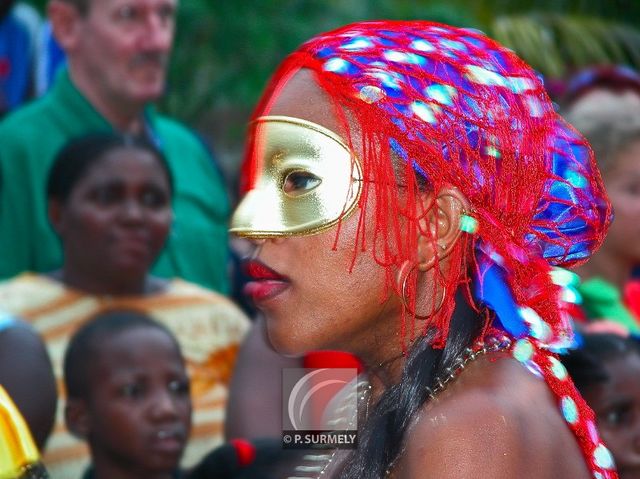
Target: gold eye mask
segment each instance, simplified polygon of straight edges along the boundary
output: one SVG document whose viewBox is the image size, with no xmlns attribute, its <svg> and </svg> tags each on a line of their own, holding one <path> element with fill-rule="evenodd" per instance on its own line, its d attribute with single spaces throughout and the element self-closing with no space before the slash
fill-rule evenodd
<svg viewBox="0 0 640 479">
<path fill-rule="evenodd" d="M 265 116 L 257 119 L 252 125 L 253 149 L 250 154 L 258 166 L 257 178 L 253 188 L 248 191 L 234 212 L 231 222 L 230 232 L 240 236 L 255 238 L 313 234 L 329 228 L 353 211 L 360 197 L 362 176 L 361 167 L 356 157 L 338 135 L 320 125 L 300 119 L 283 116 Z"/>
</svg>

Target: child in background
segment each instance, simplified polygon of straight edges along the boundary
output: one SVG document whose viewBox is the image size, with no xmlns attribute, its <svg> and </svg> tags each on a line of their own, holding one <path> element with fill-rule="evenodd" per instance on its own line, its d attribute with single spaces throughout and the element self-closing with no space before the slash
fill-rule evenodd
<svg viewBox="0 0 640 479">
<path fill-rule="evenodd" d="M 168 330 L 145 315 L 134 311 L 112 310 L 100 314 L 80 329 L 71 340 L 64 359 L 64 376 L 68 399 L 65 410 L 66 427 L 75 435 L 87 441 L 91 452 L 92 464 L 84 475 L 84 479 L 175 479 L 180 477 L 178 465 L 189 436 L 191 425 L 191 401 L 189 391 L 189 381 L 178 343 Z"/>
<path fill-rule="evenodd" d="M 587 263 L 575 270 L 581 277 L 579 291 L 583 299 L 582 307 L 588 319 L 594 321 L 604 319 L 616 321 L 635 334 L 640 334 L 640 284 L 631 280 L 640 263 L 640 248 L 637 241 L 629 241 L 640 233 L 638 218 L 640 214 L 640 106 L 640 73 L 625 67 L 610 66 L 587 68 L 570 79 L 562 108 L 563 115 L 588 141 L 593 151 L 615 214 L 615 218 L 600 249 Z"/>
<path fill-rule="evenodd" d="M 637 338 L 619 333 L 617 329 L 610 328 L 608 332 L 583 332 L 581 345 L 561 358 L 580 393 L 595 412 L 598 430 L 614 456 L 620 479 L 640 479 L 640 345 Z M 616 328 L 621 328 L 617 323 L 613 323 Z M 607 322 L 601 321 L 602 326 Z"/>
</svg>

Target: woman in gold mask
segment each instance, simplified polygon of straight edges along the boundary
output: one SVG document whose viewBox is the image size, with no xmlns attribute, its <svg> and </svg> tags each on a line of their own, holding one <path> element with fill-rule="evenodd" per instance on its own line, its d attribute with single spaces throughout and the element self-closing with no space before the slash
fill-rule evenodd
<svg viewBox="0 0 640 479">
<path fill-rule="evenodd" d="M 243 173 L 244 196 L 233 217 L 230 231 L 252 241 L 253 253 L 245 268 L 252 279 L 244 289 L 265 315 L 269 339 L 278 351 L 292 355 L 320 349 L 344 350 L 358 355 L 367 366 L 367 382 L 360 393 L 358 449 L 313 455 L 292 474 L 296 477 L 545 478 L 617 478 L 611 456 L 598 436 L 591 413 L 555 355 L 571 345 L 572 274 L 556 267 L 580 264 L 599 246 L 610 219 L 610 208 L 587 143 L 555 113 L 538 76 L 513 53 L 477 32 L 426 22 L 369 22 L 354 24 L 319 36 L 304 44 L 280 66 L 258 106 L 252 122 Z"/>
</svg>

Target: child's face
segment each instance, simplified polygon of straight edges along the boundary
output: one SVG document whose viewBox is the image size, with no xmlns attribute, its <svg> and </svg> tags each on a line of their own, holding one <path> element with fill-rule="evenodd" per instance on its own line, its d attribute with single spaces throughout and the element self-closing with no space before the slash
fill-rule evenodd
<svg viewBox="0 0 640 479">
<path fill-rule="evenodd" d="M 637 238 L 640 233 L 640 223 L 638 219 L 640 215 L 640 140 L 635 140 L 618 153 L 611 168 L 603 174 L 607 193 L 615 211 L 615 218 L 607 234 L 602 250 L 607 252 L 608 257 L 621 259 L 624 263 L 637 264 L 640 260 L 640 242 L 629 241 L 630 238 Z"/>
<path fill-rule="evenodd" d="M 89 427 L 88 436 L 95 465 L 99 466 L 99 461 L 131 472 L 138 471 L 141 477 L 156 477 L 174 470 L 177 466 L 189 435 L 191 423 L 191 404 L 188 378 L 179 352 L 169 336 L 160 329 L 146 327 L 130 329 L 109 337 L 102 342 L 94 360 L 88 404 Z"/>
<path fill-rule="evenodd" d="M 593 409 L 596 414 L 599 429 L 603 440 L 614 456 L 618 470 L 621 479 L 640 479 L 640 355 L 633 353 L 605 362 L 605 366 L 610 379 L 604 383 L 595 385 L 587 390 L 584 395 L 586 401 Z"/>
</svg>

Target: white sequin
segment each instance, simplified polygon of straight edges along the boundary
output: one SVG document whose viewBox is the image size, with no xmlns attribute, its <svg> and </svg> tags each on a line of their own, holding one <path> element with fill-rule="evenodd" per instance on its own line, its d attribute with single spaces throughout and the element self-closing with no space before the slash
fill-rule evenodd
<svg viewBox="0 0 640 479">
<path fill-rule="evenodd" d="M 550 273 L 551 278 L 554 284 L 561 286 L 576 286 L 579 282 L 579 278 L 576 273 L 563 268 L 559 268 L 555 267 Z"/>
<path fill-rule="evenodd" d="M 507 82 L 507 86 L 516 94 L 535 89 L 535 84 L 532 80 L 528 78 L 516 77 L 506 77 Z"/>
<path fill-rule="evenodd" d="M 605 444 L 600 443 L 597 447 L 594 452 L 594 458 L 596 465 L 604 469 L 614 469 L 615 465 L 613 458 L 610 452 L 604 445 Z"/>
<path fill-rule="evenodd" d="M 551 329 L 545 321 L 540 317 L 536 311 L 529 307 L 520 307 L 518 311 L 521 317 L 527 324 L 533 337 L 545 343 L 551 335 Z"/>
<path fill-rule="evenodd" d="M 515 346 L 513 350 L 513 355 L 519 362 L 524 363 L 528 361 L 533 357 L 534 351 L 533 345 L 529 341 L 525 339 L 521 339 L 517 341 Z"/>
<path fill-rule="evenodd" d="M 490 86 L 506 86 L 505 78 L 501 75 L 495 72 L 479 67 L 475 65 L 467 65 L 466 68 L 467 72 L 465 76 L 468 79 L 473 82 Z"/>
<path fill-rule="evenodd" d="M 575 424 L 578 420 L 578 410 L 576 405 L 573 399 L 568 396 L 564 396 L 561 401 L 561 407 L 563 415 L 566 421 L 571 424 Z"/>
<path fill-rule="evenodd" d="M 341 58 L 331 58 L 325 62 L 324 66 L 324 70 L 332 72 L 340 73 L 348 69 L 350 63 L 345 60 Z"/>
<path fill-rule="evenodd" d="M 344 50 L 353 51 L 360 51 L 365 50 L 370 48 L 374 45 L 369 39 L 362 37 L 357 37 L 347 43 L 343 44 L 340 48 Z"/>
<path fill-rule="evenodd" d="M 554 357 L 550 357 L 551 371 L 557 379 L 562 380 L 567 379 L 568 373 L 566 369 L 562 363 Z"/>
<path fill-rule="evenodd" d="M 384 58 L 390 61 L 404 63 L 408 63 L 407 55 L 406 53 L 393 50 L 388 50 L 383 53 Z"/>
<path fill-rule="evenodd" d="M 425 88 L 425 94 L 429 97 L 442 104 L 447 105 L 451 105 L 453 97 L 457 96 L 457 91 L 454 87 L 447 85 L 435 84 Z"/>
<path fill-rule="evenodd" d="M 531 96 L 527 96 L 527 103 L 529 107 L 530 112 L 533 117 L 542 117 L 544 113 L 541 103 L 538 98 Z"/>
<path fill-rule="evenodd" d="M 562 300 L 569 303 L 575 304 L 579 304 L 581 301 L 581 297 L 577 291 L 572 287 L 569 286 L 562 288 Z"/>
<path fill-rule="evenodd" d="M 411 104 L 411 109 L 414 113 L 417 116 L 423 120 L 431 124 L 437 123 L 437 120 L 435 114 L 437 110 L 435 106 L 421 102 L 416 101 Z"/>
<path fill-rule="evenodd" d="M 398 89 L 400 88 L 400 83 L 399 79 L 395 76 L 386 72 L 380 71 L 375 71 L 370 75 L 381 81 L 384 86 L 389 88 Z"/>
<path fill-rule="evenodd" d="M 435 47 L 429 42 L 425 40 L 414 40 L 409 46 L 413 49 L 418 51 L 427 52 L 434 51 Z"/>
</svg>

